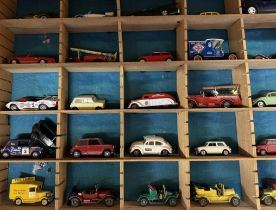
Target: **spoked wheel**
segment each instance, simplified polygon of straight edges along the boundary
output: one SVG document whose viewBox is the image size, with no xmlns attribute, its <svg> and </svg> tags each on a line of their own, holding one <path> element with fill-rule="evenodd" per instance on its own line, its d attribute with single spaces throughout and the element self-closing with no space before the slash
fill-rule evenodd
<svg viewBox="0 0 276 210">
<path fill-rule="evenodd" d="M 177 204 L 177 200 L 175 198 L 171 198 L 170 200 L 169 198 L 168 205 L 171 206 L 176 206 Z"/>
<path fill-rule="evenodd" d="M 247 9 L 247 13 L 250 14 L 257 14 L 258 13 L 257 8 L 253 6 L 249 6 Z"/>
<path fill-rule="evenodd" d="M 148 205 L 149 201 L 147 200 L 149 199 L 143 198 L 140 200 L 140 205 L 143 207 Z"/>
<path fill-rule="evenodd" d="M 236 207 L 240 205 L 240 199 L 236 197 L 233 197 L 230 202 L 234 207 Z"/>
<path fill-rule="evenodd" d="M 49 202 L 48 201 L 47 199 L 43 199 L 41 202 L 42 207 L 43 206 L 47 206 Z"/>
<path fill-rule="evenodd" d="M 47 110 L 48 109 L 47 105 L 44 104 L 40 104 L 39 106 L 39 110 Z"/>
<path fill-rule="evenodd" d="M 107 198 L 104 200 L 104 204 L 108 207 L 110 207 L 114 206 L 114 199 L 112 198 Z"/>
<path fill-rule="evenodd" d="M 19 206 L 22 205 L 22 200 L 19 198 L 18 197 L 15 201 L 15 205 Z"/>
<path fill-rule="evenodd" d="M 72 198 L 70 201 L 71 206 L 76 207 L 80 206 L 80 200 L 77 198 Z"/>
<path fill-rule="evenodd" d="M 208 201 L 206 198 L 200 198 L 199 201 L 200 206 L 203 207 L 207 206 L 209 202 Z"/>
<path fill-rule="evenodd" d="M 267 206 L 271 206 L 273 203 L 273 198 L 269 196 L 267 197 L 263 200 L 263 203 Z"/>
</svg>

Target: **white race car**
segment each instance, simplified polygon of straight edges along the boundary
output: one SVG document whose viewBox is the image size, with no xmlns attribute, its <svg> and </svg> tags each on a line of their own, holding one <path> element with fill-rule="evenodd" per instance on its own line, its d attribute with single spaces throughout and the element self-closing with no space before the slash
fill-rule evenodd
<svg viewBox="0 0 276 210">
<path fill-rule="evenodd" d="M 114 12 L 106 12 L 103 14 L 92 13 L 90 10 L 89 12 L 85 14 L 81 14 L 75 15 L 75 18 L 81 18 L 96 17 L 112 17 L 114 16 Z"/>
<path fill-rule="evenodd" d="M 33 96 L 27 96 L 10 102 L 7 104 L 6 105 L 7 108 L 13 111 L 28 109 L 34 109 L 45 110 L 49 109 L 56 108 L 58 103 L 58 97 L 56 96 L 37 97 Z"/>
</svg>

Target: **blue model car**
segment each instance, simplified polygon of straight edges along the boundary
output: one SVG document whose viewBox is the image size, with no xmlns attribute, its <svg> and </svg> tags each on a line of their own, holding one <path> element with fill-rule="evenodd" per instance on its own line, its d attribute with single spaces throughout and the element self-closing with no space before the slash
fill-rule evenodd
<svg viewBox="0 0 276 210">
<path fill-rule="evenodd" d="M 188 42 L 189 50 L 189 59 L 194 60 L 213 59 L 223 59 L 236 60 L 237 58 L 236 54 L 234 53 L 226 53 L 223 51 L 222 44 L 225 41 L 222 39 L 207 39 L 204 41 L 190 41 Z"/>
<path fill-rule="evenodd" d="M 30 139 L 18 139 L 14 140 L 9 140 L 5 146 L 1 148 L 0 152 L 3 158 L 8 158 L 12 156 L 31 156 L 35 158 L 36 158 L 42 155 L 44 150 L 43 147 L 42 147 L 38 145 L 34 145 L 32 140 Z"/>
<path fill-rule="evenodd" d="M 251 14 L 264 13 L 275 13 L 276 11 L 276 0 L 243 0 L 242 9 L 243 7 L 243 13 Z"/>
</svg>

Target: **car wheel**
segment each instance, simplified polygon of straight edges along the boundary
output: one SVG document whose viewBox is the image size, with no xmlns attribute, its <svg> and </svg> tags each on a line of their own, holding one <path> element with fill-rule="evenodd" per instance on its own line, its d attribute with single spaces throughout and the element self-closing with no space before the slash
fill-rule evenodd
<svg viewBox="0 0 276 210">
<path fill-rule="evenodd" d="M 111 154 L 110 150 L 106 150 L 103 152 L 103 156 L 107 158 L 111 156 Z"/>
<path fill-rule="evenodd" d="M 12 111 L 16 111 L 19 110 L 17 106 L 18 105 L 12 104 L 11 103 L 10 108 Z"/>
<path fill-rule="evenodd" d="M 257 14 L 258 12 L 256 7 L 254 6 L 249 6 L 247 9 L 247 13 L 250 14 Z"/>
<path fill-rule="evenodd" d="M 170 58 L 168 58 L 164 61 L 172 61 L 172 59 Z"/>
<path fill-rule="evenodd" d="M 41 15 L 40 18 L 43 19 L 47 19 L 49 17 L 46 15 Z"/>
<path fill-rule="evenodd" d="M 143 59 L 139 59 L 139 62 L 145 62 L 147 60 Z"/>
<path fill-rule="evenodd" d="M 12 59 L 10 63 L 13 64 L 18 64 L 20 62 L 18 60 L 14 59 Z"/>
<path fill-rule="evenodd" d="M 47 105 L 44 104 L 40 104 L 39 106 L 39 110 L 47 110 L 48 109 Z"/>
<path fill-rule="evenodd" d="M 270 196 L 266 197 L 263 201 L 263 203 L 267 206 L 271 206 L 273 203 L 273 198 Z"/>
<path fill-rule="evenodd" d="M 232 104 L 230 104 L 232 103 L 228 101 L 224 101 L 222 104 L 222 107 L 225 108 L 230 108 Z"/>
<path fill-rule="evenodd" d="M 234 54 L 229 54 L 228 56 L 228 60 L 237 60 L 237 56 Z"/>
<path fill-rule="evenodd" d="M 70 108 L 73 110 L 80 110 L 76 107 L 72 107 L 74 108 Z"/>
<path fill-rule="evenodd" d="M 35 151 L 32 153 L 32 157 L 35 158 L 39 157 L 39 153 Z"/>
<path fill-rule="evenodd" d="M 132 104 L 131 107 L 131 109 L 138 109 L 140 107 L 136 104 Z"/>
<path fill-rule="evenodd" d="M 73 157 L 78 158 L 82 155 L 81 154 L 79 151 L 74 151 L 73 153 Z"/>
<path fill-rule="evenodd" d="M 141 152 L 137 149 L 135 150 L 131 153 L 135 156 L 141 156 Z"/>
<path fill-rule="evenodd" d="M 236 197 L 233 197 L 230 202 L 232 206 L 236 207 L 240 205 L 240 199 Z"/>
<path fill-rule="evenodd" d="M 2 153 L 2 157 L 5 158 L 9 158 L 10 157 L 10 153 L 6 151 Z"/>
<path fill-rule="evenodd" d="M 168 156 L 169 152 L 168 150 L 162 150 L 161 153 L 162 156 Z"/>
<path fill-rule="evenodd" d="M 207 206 L 209 202 L 206 198 L 200 198 L 199 201 L 200 206 L 203 207 Z"/>
<path fill-rule="evenodd" d="M 43 59 L 38 62 L 40 63 L 47 63 L 46 60 Z"/>
<path fill-rule="evenodd" d="M 223 150 L 222 154 L 225 156 L 228 156 L 229 155 L 229 151 L 227 150 Z"/>
<path fill-rule="evenodd" d="M 195 102 L 191 101 L 188 102 L 188 107 L 191 108 L 195 108 L 196 106 Z"/>
<path fill-rule="evenodd" d="M 203 56 L 199 55 L 195 55 L 193 58 L 193 60 L 198 60 L 196 61 L 200 60 L 203 60 Z"/>
<path fill-rule="evenodd" d="M 104 201 L 105 206 L 110 207 L 114 206 L 114 198 L 112 198 L 108 197 L 110 198 L 105 198 Z"/>
<path fill-rule="evenodd" d="M 177 205 L 177 199 L 173 198 L 171 198 L 170 200 L 169 198 L 168 205 L 171 206 L 172 206 L 172 207 Z"/>
<path fill-rule="evenodd" d="M 94 109 L 98 110 L 102 110 L 102 107 L 97 107 Z"/>
<path fill-rule="evenodd" d="M 16 198 L 15 201 L 15 205 L 19 206 L 22 205 L 22 200 L 20 198 Z"/>
<path fill-rule="evenodd" d="M 49 202 L 48 201 L 47 199 L 43 199 L 41 202 L 42 207 L 43 206 L 47 206 Z"/>
<path fill-rule="evenodd" d="M 265 107 L 267 105 L 262 101 L 258 101 L 257 104 L 258 107 Z"/>
<path fill-rule="evenodd" d="M 264 56 L 260 55 L 256 55 L 255 58 L 256 59 L 266 59 Z"/>
<path fill-rule="evenodd" d="M 140 201 L 140 205 L 143 207 L 147 206 L 149 202 L 147 198 L 142 198 Z"/>
<path fill-rule="evenodd" d="M 267 154 L 266 150 L 261 150 L 260 153 L 263 157 L 264 156 Z"/>
<path fill-rule="evenodd" d="M 74 207 L 76 207 L 80 206 L 80 202 L 81 204 L 80 199 L 76 198 L 72 198 L 70 201 L 70 205 Z"/>
<path fill-rule="evenodd" d="M 164 16 L 167 16 L 168 15 L 168 11 L 166 10 L 164 10 L 160 13 Z"/>
<path fill-rule="evenodd" d="M 207 155 L 207 152 L 205 150 L 201 150 L 200 153 L 201 156 L 203 156 Z"/>
</svg>

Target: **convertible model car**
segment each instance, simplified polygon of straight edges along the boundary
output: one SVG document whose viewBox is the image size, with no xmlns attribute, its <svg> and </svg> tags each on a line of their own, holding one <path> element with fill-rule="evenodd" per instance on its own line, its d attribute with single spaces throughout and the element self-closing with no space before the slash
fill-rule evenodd
<svg viewBox="0 0 276 210">
<path fill-rule="evenodd" d="M 257 95 L 252 97 L 252 102 L 253 106 L 263 107 L 268 106 L 276 106 L 276 91 L 272 92 L 273 91 L 265 91 L 261 92 Z"/>
<path fill-rule="evenodd" d="M 27 96 L 10 102 L 7 104 L 6 105 L 7 108 L 13 111 L 30 109 L 34 109 L 45 110 L 55 108 L 57 107 L 58 99 L 58 97 L 56 96 L 37 97 L 33 96 Z"/>
<path fill-rule="evenodd" d="M 175 99 L 171 94 L 165 93 L 147 93 L 149 94 L 145 94 L 140 98 L 135 100 L 131 100 L 128 106 L 128 108 L 135 109 L 140 108 L 159 107 L 170 107 L 168 106 L 174 107 L 178 105 L 178 104 Z"/>
<path fill-rule="evenodd" d="M 200 155 L 199 154 L 203 156 L 211 154 L 215 154 L 224 155 L 226 156 L 231 153 L 231 148 L 223 141 L 207 141 L 204 146 L 196 147 L 195 150 L 195 154 L 198 155 Z"/>
<path fill-rule="evenodd" d="M 171 15 L 176 15 L 180 14 L 180 9 L 175 5 L 177 4 L 169 4 L 171 5 L 167 5 L 156 8 L 147 8 L 141 11 L 133 13 L 128 14 L 128 15 L 133 16 L 156 16 L 160 15 L 164 16 Z"/>
<path fill-rule="evenodd" d="M 96 17 L 110 17 L 114 16 L 114 12 L 106 12 L 103 14 L 96 13 L 92 13 L 90 10 L 88 13 L 84 14 L 80 14 L 73 16 L 77 18 L 81 18 Z"/>
<path fill-rule="evenodd" d="M 7 58 L 7 62 L 13 64 L 17 64 L 21 63 L 23 64 L 40 63 L 54 63 L 56 62 L 55 58 L 51 57 L 47 57 L 31 56 L 15 56 Z"/>
<path fill-rule="evenodd" d="M 77 53 L 77 56 L 73 57 L 69 57 L 67 60 L 67 62 L 113 62 L 117 60 L 117 52 L 113 53 L 106 53 L 95 51 L 85 49 L 75 48 L 70 48 L 70 50 Z"/>
<path fill-rule="evenodd" d="M 276 0 L 243 0 L 242 3 L 243 13 L 251 14 L 264 13 L 275 13 L 276 11 Z"/>
<path fill-rule="evenodd" d="M 150 61 L 173 61 L 174 59 L 174 58 L 171 53 L 165 52 L 154 52 L 150 55 L 147 55 L 141 56 L 137 59 L 141 62 Z"/>
</svg>

